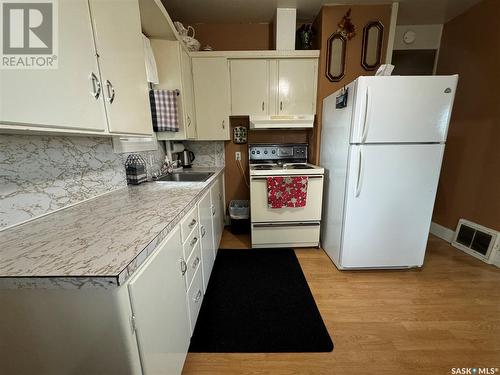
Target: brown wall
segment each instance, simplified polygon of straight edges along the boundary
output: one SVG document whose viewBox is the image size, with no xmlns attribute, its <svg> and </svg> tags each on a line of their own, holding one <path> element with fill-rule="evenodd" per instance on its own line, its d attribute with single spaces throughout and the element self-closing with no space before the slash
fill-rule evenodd
<svg viewBox="0 0 500 375">
<path fill-rule="evenodd" d="M 319 69 L 316 125 L 311 134 L 311 148 L 310 157 L 312 162 L 319 163 L 322 105 L 323 99 L 343 86 L 349 83 L 361 75 L 373 75 L 375 71 L 365 71 L 361 65 L 361 59 L 363 32 L 363 28 L 368 22 L 378 20 L 384 25 L 384 37 L 382 49 L 382 62 L 385 60 L 391 15 L 391 4 L 384 5 L 364 5 L 342 6 L 323 6 L 314 23 L 315 29 L 318 30 L 317 34 L 316 47 L 320 49 L 320 56 Z M 338 29 L 337 25 L 349 8 L 352 8 L 351 19 L 356 28 L 356 36 L 347 42 L 346 57 L 346 66 L 344 78 L 338 82 L 331 82 L 325 77 L 326 65 L 327 39 Z"/>
<path fill-rule="evenodd" d="M 242 155 L 241 163 L 248 182 L 248 144 L 235 144 L 231 141 L 225 141 L 225 161 L 226 165 L 225 178 L 225 184 L 226 206 L 233 199 L 249 199 L 249 189 L 245 182 L 239 167 L 235 159 L 235 152 L 240 151 Z M 307 130 L 297 130 L 293 131 L 289 130 L 258 130 L 256 131 L 249 131 L 248 136 L 248 143 L 307 143 Z M 232 129 L 236 126 L 244 126 L 248 128 L 249 124 L 248 117 L 231 117 L 231 139 L 232 137 Z"/>
<path fill-rule="evenodd" d="M 200 23 L 192 25 L 195 29 L 196 33 L 195 37 L 200 41 L 202 49 L 207 44 L 211 46 L 216 50 L 222 51 L 245 50 L 269 50 L 272 46 L 272 25 L 267 23 L 245 24 L 210 24 Z"/>
<path fill-rule="evenodd" d="M 500 230 L 500 98 L 498 91 L 500 84 L 500 33 L 498 27 L 498 16 L 500 12 L 500 2 L 496 0 L 485 0 L 449 22 L 444 26 L 437 72 L 441 74 L 453 74 L 458 73 L 460 77 L 449 131 L 433 218 L 434 221 L 450 229 L 455 229 L 459 218 L 465 218 L 496 230 Z"/>
</svg>

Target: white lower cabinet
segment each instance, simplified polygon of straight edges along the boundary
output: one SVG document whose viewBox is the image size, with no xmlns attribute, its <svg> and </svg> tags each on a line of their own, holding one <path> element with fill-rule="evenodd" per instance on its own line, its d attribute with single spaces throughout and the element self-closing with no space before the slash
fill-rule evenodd
<svg viewBox="0 0 500 375">
<path fill-rule="evenodd" d="M 177 227 L 169 237 L 132 279 L 128 286 L 138 347 L 143 374 L 180 374 L 182 370 L 189 343 L 190 336 L 187 307 L 185 301 L 184 279 L 181 268 L 183 253 L 179 226 Z"/>
<path fill-rule="evenodd" d="M 219 244 L 221 239 L 224 226 L 224 219 L 225 207 L 224 200 L 224 177 L 223 173 L 219 178 L 217 182 L 213 185 L 210 191 L 212 204 L 212 211 L 214 231 L 214 240 L 216 244 Z M 214 249 L 217 253 L 218 246 Z"/>
<path fill-rule="evenodd" d="M 214 230 L 212 216 L 212 204 L 210 191 L 207 191 L 198 204 L 199 218 L 201 237 L 202 266 L 203 278 L 203 286 L 205 292 L 206 290 L 210 275 L 212 270 L 216 252 L 214 234 Z"/>
<path fill-rule="evenodd" d="M 7 306 L 2 311 L 0 322 L 1 341 L 0 346 L 0 374 L 37 375 L 70 374 L 75 375 L 102 374 L 139 375 L 180 375 L 203 299 L 205 289 L 214 261 L 214 250 L 218 248 L 222 221 L 219 220 L 222 197 L 218 193 L 221 189 L 223 178 L 222 173 L 197 203 L 126 282 L 120 286 L 109 289 L 98 286 L 91 286 L 80 289 L 50 288 L 0 290 L 0 306 Z M 212 216 L 214 206 L 219 208 L 219 214 Z"/>
</svg>

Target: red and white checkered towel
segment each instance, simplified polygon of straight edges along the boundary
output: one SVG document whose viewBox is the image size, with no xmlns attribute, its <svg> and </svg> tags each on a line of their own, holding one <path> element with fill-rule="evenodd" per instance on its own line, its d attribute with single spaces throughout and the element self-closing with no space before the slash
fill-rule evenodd
<svg viewBox="0 0 500 375">
<path fill-rule="evenodd" d="M 177 100 L 178 90 L 150 90 L 149 97 L 150 95 L 150 103 L 152 115 L 153 127 L 154 131 L 160 132 L 165 131 L 179 132 L 179 125 L 177 105 Z"/>
</svg>

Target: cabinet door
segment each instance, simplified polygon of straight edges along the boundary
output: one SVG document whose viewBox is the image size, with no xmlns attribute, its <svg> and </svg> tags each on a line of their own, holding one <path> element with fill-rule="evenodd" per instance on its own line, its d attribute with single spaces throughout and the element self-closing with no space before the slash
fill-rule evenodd
<svg viewBox="0 0 500 375">
<path fill-rule="evenodd" d="M 231 97 L 231 115 L 264 115 L 269 114 L 269 61 L 264 59 L 244 59 L 240 60 L 230 60 L 230 67 Z"/>
<path fill-rule="evenodd" d="M 144 374 L 181 374 L 189 344 L 190 334 L 184 279 L 181 270 L 182 248 L 180 230 L 178 226 L 162 244 L 131 280 L 128 286 L 136 330 L 136 335 L 142 367 Z"/>
<path fill-rule="evenodd" d="M 278 113 L 282 115 L 293 115 L 314 114 L 316 103 L 317 71 L 317 59 L 280 59 L 278 63 Z"/>
<path fill-rule="evenodd" d="M 0 70 L 0 122 L 9 127 L 20 125 L 35 127 L 40 130 L 57 131 L 63 130 L 103 132 L 107 129 L 103 102 L 100 96 L 96 98 L 92 93 L 99 83 L 99 72 L 95 55 L 95 50 L 88 4 L 86 0 L 71 0 L 57 3 L 59 28 L 58 68 L 50 70 Z"/>
<path fill-rule="evenodd" d="M 149 135 L 153 133 L 144 56 L 138 0 L 90 0 L 91 12 L 94 25 L 95 37 L 104 95 L 110 132 L 118 134 L 134 134 Z"/>
<path fill-rule="evenodd" d="M 183 96 L 182 98 L 183 102 L 183 106 L 185 114 L 184 116 L 186 133 L 188 139 L 196 139 L 196 133 L 195 110 L 194 100 L 193 85 L 192 66 L 191 59 L 184 49 L 181 48 L 181 60 L 182 82 Z"/>
<path fill-rule="evenodd" d="M 192 62 L 196 115 L 197 139 L 202 140 L 229 140 L 229 112 L 230 112 L 228 63 L 226 58 L 205 58 L 193 58 Z"/>
<path fill-rule="evenodd" d="M 214 233 L 212 215 L 212 205 L 210 192 L 207 192 L 199 202 L 199 219 L 201 235 L 202 259 L 203 286 L 205 292 L 206 290 L 215 258 Z"/>
<path fill-rule="evenodd" d="M 210 192 L 211 196 L 213 210 L 214 232 L 214 240 L 215 252 L 217 252 L 219 244 L 221 239 L 224 226 L 224 209 L 223 188 L 222 186 L 223 182 L 223 178 L 221 175 L 212 187 Z"/>
</svg>

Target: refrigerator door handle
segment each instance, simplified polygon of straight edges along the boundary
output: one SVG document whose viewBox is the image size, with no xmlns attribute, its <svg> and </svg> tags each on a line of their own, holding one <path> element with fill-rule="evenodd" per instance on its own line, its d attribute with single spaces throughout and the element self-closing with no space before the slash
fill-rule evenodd
<svg viewBox="0 0 500 375">
<path fill-rule="evenodd" d="M 369 118 L 371 103 L 371 99 L 370 94 L 369 87 L 366 87 L 366 91 L 365 93 L 366 97 L 365 104 L 365 109 L 363 127 L 362 135 L 361 139 L 361 143 L 365 142 L 367 137 L 369 125 Z"/>
<path fill-rule="evenodd" d="M 364 167 L 363 160 L 363 153 L 362 148 L 360 145 L 359 150 L 358 169 L 355 195 L 356 199 L 360 195 L 361 191 L 363 176 L 363 171 Z"/>
</svg>

